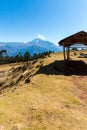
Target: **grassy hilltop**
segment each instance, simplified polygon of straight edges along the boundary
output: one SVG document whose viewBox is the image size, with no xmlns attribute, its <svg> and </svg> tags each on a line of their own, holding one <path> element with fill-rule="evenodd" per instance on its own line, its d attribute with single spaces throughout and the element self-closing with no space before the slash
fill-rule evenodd
<svg viewBox="0 0 87 130">
<path fill-rule="evenodd" d="M 70 67 L 69 68 L 65 67 L 65 63 L 63 61 L 63 57 L 62 53 L 54 53 L 50 55 L 51 56 L 43 59 L 39 59 L 34 61 L 30 61 L 27 67 L 25 67 L 24 63 L 18 63 L 5 65 L 1 65 L 0 68 L 0 101 L 0 130 L 87 130 L 87 71 L 83 72 L 85 71 L 80 70 L 79 64 L 76 64 L 79 66 L 74 66 L 74 68 Z M 78 61 L 79 60 L 83 60 L 78 58 L 72 52 L 71 54 L 74 59 Z M 83 58 L 86 63 L 87 62 L 87 58 Z M 85 70 L 87 69 L 87 65 L 84 65 Z"/>
</svg>

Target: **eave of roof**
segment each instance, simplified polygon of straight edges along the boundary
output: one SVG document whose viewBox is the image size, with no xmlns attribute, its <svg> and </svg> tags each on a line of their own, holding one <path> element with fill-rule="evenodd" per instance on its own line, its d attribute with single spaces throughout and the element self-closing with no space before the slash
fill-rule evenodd
<svg viewBox="0 0 87 130">
<path fill-rule="evenodd" d="M 68 37 L 63 39 L 64 40 L 59 41 L 59 43 L 58 44 L 66 47 L 69 46 L 70 46 L 74 44 L 78 44 L 76 43 L 87 45 L 87 32 L 81 31 L 79 32 L 74 34 Z"/>
</svg>

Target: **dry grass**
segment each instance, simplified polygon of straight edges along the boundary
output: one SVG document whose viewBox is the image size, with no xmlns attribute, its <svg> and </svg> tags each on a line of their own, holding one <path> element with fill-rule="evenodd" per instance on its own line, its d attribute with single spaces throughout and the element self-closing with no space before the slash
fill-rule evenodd
<svg viewBox="0 0 87 130">
<path fill-rule="evenodd" d="M 19 85 L 18 83 L 17 85 L 10 88 L 10 87 L 7 88 L 1 92 L 0 99 L 0 124 L 1 130 L 87 130 L 87 102 L 84 102 L 84 101 L 79 94 L 82 94 L 84 90 L 86 95 L 87 95 L 87 81 L 86 83 L 87 76 L 80 76 L 72 75 L 74 76 L 55 75 L 55 73 L 51 75 L 42 74 L 38 73 L 31 78 L 31 82 L 29 84 L 25 84 L 22 80 Z M 43 62 L 43 67 L 54 62 L 56 60 L 63 60 L 62 53 L 58 53 L 56 54 L 51 54 L 51 57 L 46 57 Z M 34 73 L 40 68 L 36 67 L 41 63 L 42 63 L 40 59 L 34 65 L 33 63 L 33 68 L 32 73 Z M 8 65 L 7 66 L 7 70 L 9 70 L 10 69 Z M 82 92 L 82 93 L 79 93 L 79 89 Z M 2 71 L 4 69 L 3 65 L 2 67 Z M 81 81 L 82 78 L 82 83 Z"/>
</svg>

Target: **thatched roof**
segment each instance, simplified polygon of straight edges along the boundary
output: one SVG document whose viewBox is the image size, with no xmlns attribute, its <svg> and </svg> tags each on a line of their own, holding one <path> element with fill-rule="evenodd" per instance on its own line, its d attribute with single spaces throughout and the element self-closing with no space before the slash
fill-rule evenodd
<svg viewBox="0 0 87 130">
<path fill-rule="evenodd" d="M 74 44 L 78 44 L 76 43 L 87 45 L 87 32 L 81 31 L 68 37 L 60 41 L 59 44 L 60 45 L 67 47 L 73 45 Z"/>
</svg>

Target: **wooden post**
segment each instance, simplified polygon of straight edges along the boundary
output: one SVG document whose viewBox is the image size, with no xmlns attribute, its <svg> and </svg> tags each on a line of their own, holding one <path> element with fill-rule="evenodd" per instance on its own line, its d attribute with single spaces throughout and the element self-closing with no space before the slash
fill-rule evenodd
<svg viewBox="0 0 87 130">
<path fill-rule="evenodd" d="M 63 46 L 63 48 L 64 60 L 66 60 L 65 50 L 65 46 Z"/>
<path fill-rule="evenodd" d="M 70 56 L 70 47 L 68 45 L 67 50 L 67 60 L 69 60 Z"/>
</svg>

